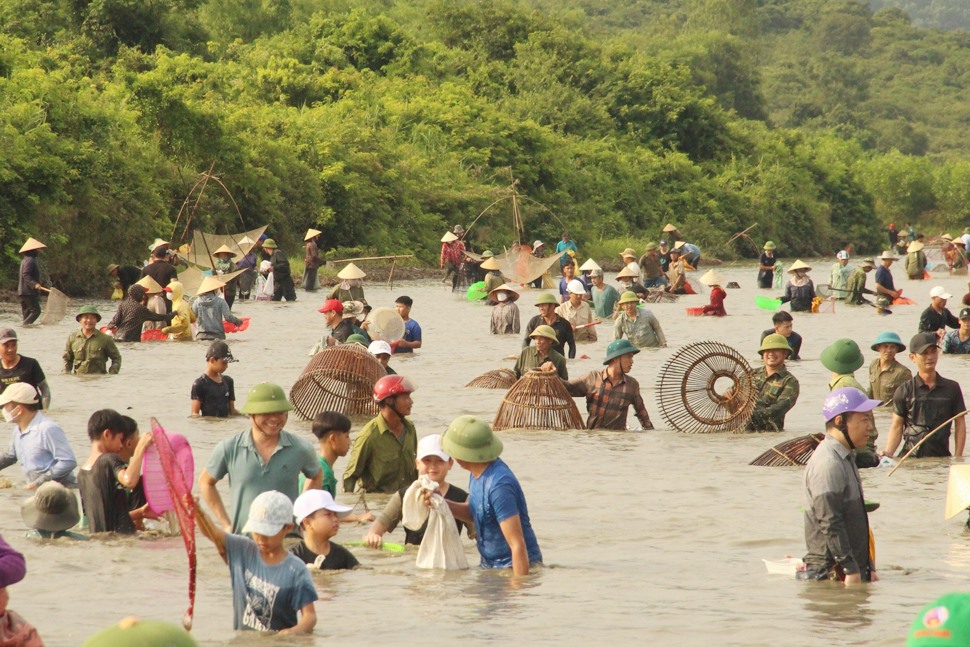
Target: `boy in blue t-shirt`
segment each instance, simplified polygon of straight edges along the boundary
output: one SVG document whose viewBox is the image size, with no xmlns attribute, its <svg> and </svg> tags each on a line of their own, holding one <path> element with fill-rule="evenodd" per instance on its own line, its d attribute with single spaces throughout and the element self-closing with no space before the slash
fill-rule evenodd
<svg viewBox="0 0 970 647">
<path fill-rule="evenodd" d="M 272 490 L 258 495 L 252 502 L 243 532 L 252 534 L 252 538 L 227 533 L 222 527 L 212 522 L 196 502 L 196 520 L 202 533 L 213 542 L 230 569 L 233 598 L 234 630 L 278 631 L 282 634 L 300 634 L 311 633 L 317 621 L 314 604 L 318 597 L 312 578 L 303 562 L 283 547 L 284 536 L 294 527 L 293 503 L 285 494 Z"/>
<path fill-rule="evenodd" d="M 421 348 L 422 344 L 422 333 L 420 325 L 409 316 L 413 301 L 410 296 L 400 296 L 395 301 L 397 312 L 405 322 L 405 332 L 403 338 L 395 344 L 393 348 L 395 354 L 406 353 L 411 353 L 415 349 Z"/>
<path fill-rule="evenodd" d="M 542 555 L 530 521 L 524 494 L 518 481 L 507 465 L 499 457 L 503 448 L 502 442 L 493 433 L 488 423 L 476 417 L 467 415 L 456 418 L 449 426 L 441 440 L 442 449 L 457 461 L 459 465 L 470 472 L 468 503 L 447 502 L 456 519 L 474 523 L 477 535 L 476 539 L 481 558 L 481 566 L 485 568 L 512 568 L 514 575 L 528 575 L 531 564 L 542 564 Z"/>
</svg>

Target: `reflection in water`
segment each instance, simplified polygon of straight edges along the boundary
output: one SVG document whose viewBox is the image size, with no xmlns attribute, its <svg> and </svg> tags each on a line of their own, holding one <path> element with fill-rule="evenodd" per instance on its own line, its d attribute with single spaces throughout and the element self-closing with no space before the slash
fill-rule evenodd
<svg viewBox="0 0 970 647">
<path fill-rule="evenodd" d="M 864 629 L 874 623 L 874 613 L 869 604 L 872 593 L 871 587 L 879 584 L 868 585 L 846 586 L 840 582 L 828 581 L 824 582 L 800 582 L 798 596 L 802 601 L 804 609 L 811 614 L 811 620 L 821 626 L 828 626 L 837 629 L 850 628 L 854 630 Z"/>
</svg>

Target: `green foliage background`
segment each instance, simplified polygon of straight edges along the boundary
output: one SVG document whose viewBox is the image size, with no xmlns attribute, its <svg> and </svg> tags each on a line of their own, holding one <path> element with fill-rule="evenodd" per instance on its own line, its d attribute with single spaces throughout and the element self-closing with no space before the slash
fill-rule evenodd
<svg viewBox="0 0 970 647">
<path fill-rule="evenodd" d="M 434 264 L 444 228 L 469 222 L 498 200 L 471 232 L 477 248 L 508 246 L 515 235 L 506 201 L 512 175 L 521 194 L 526 239 L 555 239 L 566 226 L 586 251 L 655 238 L 666 221 L 674 221 L 711 256 L 752 256 L 765 238 L 777 242 L 783 257 L 832 253 L 849 242 L 862 252 L 879 252 L 888 222 L 913 222 L 930 235 L 964 227 L 970 188 L 970 33 L 919 28 L 897 5 L 919 11 L 922 24 L 969 22 L 961 0 L 873 0 L 872 5 L 852 0 L 366 0 L 3 0 L 0 7 L 0 225 L 8 287 L 15 283 L 16 251 L 27 234 L 42 238 L 51 249 L 42 257 L 56 285 L 75 292 L 99 286 L 106 263 L 140 260 L 154 235 L 179 238 L 186 224 L 175 217 L 199 175 L 211 167 L 230 190 L 241 215 L 225 195 L 210 184 L 191 225 L 224 233 L 263 225 L 294 256 L 307 226 L 325 231 L 324 247 L 411 254 Z M 726 241 L 755 223 L 753 240 Z"/>
</svg>

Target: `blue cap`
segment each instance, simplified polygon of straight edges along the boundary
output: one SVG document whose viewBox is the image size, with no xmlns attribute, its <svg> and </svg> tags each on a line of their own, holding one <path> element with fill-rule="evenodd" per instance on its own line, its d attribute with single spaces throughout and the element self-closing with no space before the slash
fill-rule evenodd
<svg viewBox="0 0 970 647">
<path fill-rule="evenodd" d="M 868 412 L 882 404 L 880 400 L 869 399 L 866 394 L 854 387 L 844 387 L 832 391 L 825 399 L 822 412 L 824 419 L 828 421 L 841 414 L 849 412 Z"/>
<path fill-rule="evenodd" d="M 899 352 L 905 352 L 906 347 L 897 333 L 889 331 L 882 331 L 877 337 L 871 347 L 872 350 L 876 351 L 878 350 L 878 346 L 884 343 L 889 343 L 896 344 Z"/>
</svg>

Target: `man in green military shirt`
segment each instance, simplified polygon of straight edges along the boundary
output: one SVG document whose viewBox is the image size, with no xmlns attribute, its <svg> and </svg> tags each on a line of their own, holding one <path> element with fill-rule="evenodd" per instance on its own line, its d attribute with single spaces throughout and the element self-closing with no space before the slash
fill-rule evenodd
<svg viewBox="0 0 970 647">
<path fill-rule="evenodd" d="M 359 483 L 364 492 L 392 493 L 408 486 L 419 477 L 416 466 L 417 436 L 413 423 L 405 417 L 410 415 L 413 403 L 411 393 L 416 389 L 406 377 L 399 375 L 389 375 L 378 380 L 374 387 L 374 398 L 379 408 L 379 414 L 362 428 L 355 439 L 344 475 L 344 492 L 353 492 Z"/>
<path fill-rule="evenodd" d="M 756 398 L 753 414 L 747 425 L 748 431 L 780 431 L 784 428 L 785 415 L 795 404 L 799 395 L 799 384 L 796 378 L 787 371 L 785 361 L 791 353 L 791 349 L 786 339 L 780 334 L 770 334 L 763 339 L 759 351 L 764 363 L 762 367 L 753 371 L 754 387 Z"/>
<path fill-rule="evenodd" d="M 565 357 L 551 347 L 558 339 L 555 330 L 549 325 L 540 325 L 528 336 L 535 340 L 535 345 L 529 345 L 522 350 L 513 370 L 518 378 L 532 369 L 541 367 L 547 363 L 552 364 L 561 379 L 569 380 Z"/>
<path fill-rule="evenodd" d="M 81 307 L 76 319 L 81 325 L 81 329 L 69 335 L 64 356 L 65 372 L 81 374 L 118 374 L 121 367 L 121 355 L 112 337 L 96 329 L 96 325 L 102 318 L 95 306 L 87 305 Z M 109 369 L 107 365 L 109 359 L 112 361 Z"/>
<path fill-rule="evenodd" d="M 906 347 L 895 332 L 885 331 L 878 335 L 871 348 L 879 353 L 879 357 L 872 362 L 869 369 L 869 383 L 868 396 L 874 399 L 881 400 L 884 405 L 890 403 L 897 388 L 912 378 L 912 372 L 896 360 L 897 353 L 906 351 Z"/>
<path fill-rule="evenodd" d="M 846 302 L 853 305 L 862 305 L 870 302 L 861 295 L 866 294 L 876 294 L 871 290 L 867 289 L 865 286 L 868 273 L 875 267 L 875 261 L 871 258 L 865 258 L 858 267 L 851 272 L 846 282 L 845 290 L 847 291 Z"/>
</svg>

